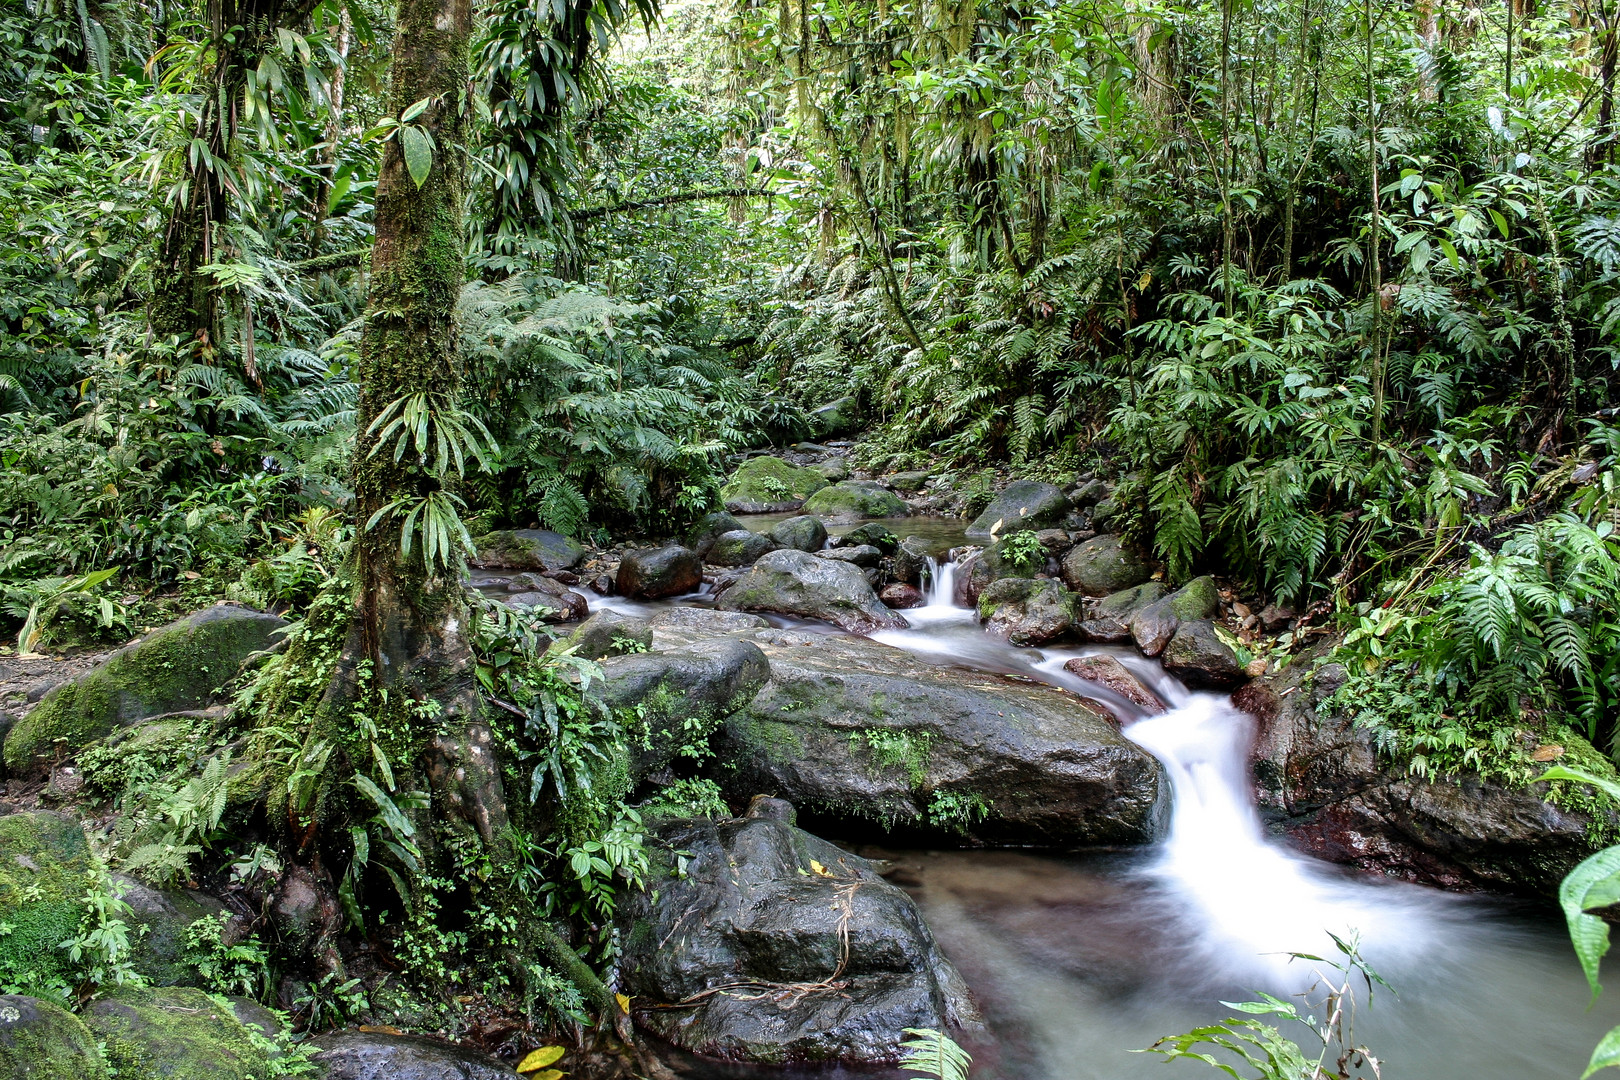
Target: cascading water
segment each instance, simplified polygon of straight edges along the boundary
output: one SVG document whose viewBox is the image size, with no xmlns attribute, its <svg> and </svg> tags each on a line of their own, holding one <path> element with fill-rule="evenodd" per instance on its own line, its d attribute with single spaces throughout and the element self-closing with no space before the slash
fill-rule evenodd
<svg viewBox="0 0 1620 1080">
<path fill-rule="evenodd" d="M 974 1080 L 1186 1080 L 1215 1074 L 1197 1065 L 1161 1066 L 1132 1052 L 1163 1036 L 1232 1015 L 1221 1003 L 1264 991 L 1295 1000 L 1313 982 L 1313 964 L 1289 959 L 1292 952 L 1334 956 L 1328 933 L 1360 935 L 1363 953 L 1395 989 L 1359 1017 L 1357 1036 L 1383 1058 L 1388 1080 L 1563 1080 L 1579 1074 L 1593 1044 L 1620 1019 L 1620 995 L 1612 992 L 1587 1012 L 1585 985 L 1558 922 L 1490 900 L 1377 881 L 1295 854 L 1266 837 L 1247 778 L 1251 720 L 1221 695 L 1189 691 L 1131 648 L 1017 648 L 981 631 L 974 610 L 954 605 L 956 565 L 940 558 L 927 563 L 924 606 L 903 612 L 911 628 L 871 636 L 933 662 L 1036 679 L 1101 701 L 1120 717 L 1125 734 L 1159 759 L 1174 793 L 1171 820 L 1164 841 L 1144 851 L 1068 857 L 1012 851 L 880 853 L 908 871 L 924 915 L 946 953 L 960 968 L 988 1017 L 987 1038 L 975 1043 Z M 1114 655 L 1172 707 L 1155 717 L 1064 670 L 1067 659 L 1101 651 Z M 670 602 L 635 604 L 616 599 L 592 602 L 644 615 Z M 1287 1032 L 1309 1044 L 1308 1031 Z"/>
</svg>

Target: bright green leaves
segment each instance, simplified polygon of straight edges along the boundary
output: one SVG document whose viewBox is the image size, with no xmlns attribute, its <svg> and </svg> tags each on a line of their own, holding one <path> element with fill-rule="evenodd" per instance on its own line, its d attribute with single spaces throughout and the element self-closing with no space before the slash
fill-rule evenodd
<svg viewBox="0 0 1620 1080">
<path fill-rule="evenodd" d="M 376 457 L 391 447 L 395 464 L 410 459 L 412 464 L 435 480 L 442 481 L 452 473 L 464 476 L 468 457 L 472 457 L 483 470 L 495 452 L 494 441 L 482 423 L 441 395 L 418 391 L 389 402 L 365 431 L 376 438 L 367 457 Z M 420 537 L 424 565 L 448 569 L 457 556 L 473 551 L 472 539 L 459 514 L 466 504 L 456 494 L 440 489 L 418 497 L 400 496 L 374 512 L 364 525 L 368 532 L 386 520 L 401 519 L 400 547 L 403 555 L 410 556 Z"/>
<path fill-rule="evenodd" d="M 1601 991 L 1599 977 L 1601 961 L 1610 948 L 1609 923 L 1589 912 L 1620 903 L 1620 846 L 1613 846 L 1598 852 L 1580 863 L 1561 883 L 1559 897 L 1568 927 L 1570 939 L 1588 982 L 1594 1003 Z M 1591 785 L 1620 804 L 1620 782 L 1563 766 L 1554 766 L 1541 775 L 1537 780 L 1566 780 Z M 1606 1034 L 1594 1050 L 1581 1080 L 1604 1068 L 1620 1067 L 1620 1026 Z"/>
<path fill-rule="evenodd" d="M 399 118 L 386 117 L 362 136 L 365 142 L 386 142 L 392 139 L 397 141 L 403 160 L 415 186 L 419 189 L 424 185 L 431 172 L 436 149 L 435 139 L 427 128 L 413 122 L 425 114 L 432 103 L 433 98 L 422 98 L 403 110 Z"/>
<path fill-rule="evenodd" d="M 431 136 L 425 129 L 415 126 L 406 125 L 399 128 L 399 144 L 409 173 L 417 188 L 422 188 L 431 170 L 433 159 L 433 141 Z"/>
<path fill-rule="evenodd" d="M 933 1029 L 906 1028 L 904 1034 L 911 1037 L 900 1043 L 905 1052 L 900 1064 L 901 1068 L 932 1080 L 967 1080 L 972 1059 L 964 1050 L 945 1034 Z"/>
<path fill-rule="evenodd" d="M 466 506 L 464 501 L 453 493 L 440 490 L 413 499 L 406 497 L 395 499 L 376 511 L 365 524 L 368 531 L 391 519 L 401 518 L 400 553 L 408 559 L 420 538 L 424 565 L 430 569 L 449 570 L 457 557 L 471 553 L 474 549 L 473 541 L 458 512 Z"/>
</svg>

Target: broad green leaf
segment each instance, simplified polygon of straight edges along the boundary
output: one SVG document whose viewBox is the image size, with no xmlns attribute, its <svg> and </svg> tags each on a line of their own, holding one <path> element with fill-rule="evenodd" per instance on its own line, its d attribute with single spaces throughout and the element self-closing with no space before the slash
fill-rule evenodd
<svg viewBox="0 0 1620 1080">
<path fill-rule="evenodd" d="M 431 98 L 424 98 L 417 101 L 403 111 L 400 117 L 400 122 L 407 125 L 423 114 L 431 103 Z"/>
<path fill-rule="evenodd" d="M 1536 778 L 1534 782 L 1557 780 L 1564 780 L 1587 784 L 1597 788 L 1620 804 L 1620 781 L 1596 776 L 1585 771 L 1556 764 Z"/>
<path fill-rule="evenodd" d="M 402 126 L 399 130 L 399 140 L 403 157 L 410 175 L 417 188 L 422 187 L 431 172 L 433 161 L 433 145 L 431 137 L 424 129 L 414 126 Z"/>
<path fill-rule="evenodd" d="M 1620 846 L 1605 849 L 1586 859 L 1565 878 L 1560 888 L 1559 899 L 1567 921 L 1571 941 L 1588 981 L 1594 1000 L 1601 990 L 1598 980 L 1600 964 L 1610 945 L 1608 923 L 1586 912 L 1588 908 L 1606 906 L 1620 896 Z"/>
<path fill-rule="evenodd" d="M 1582 1075 L 1583 1080 L 1602 1069 L 1613 1067 L 1620 1067 L 1620 1027 L 1616 1027 L 1608 1032 L 1594 1049 L 1587 1068 Z"/>
</svg>

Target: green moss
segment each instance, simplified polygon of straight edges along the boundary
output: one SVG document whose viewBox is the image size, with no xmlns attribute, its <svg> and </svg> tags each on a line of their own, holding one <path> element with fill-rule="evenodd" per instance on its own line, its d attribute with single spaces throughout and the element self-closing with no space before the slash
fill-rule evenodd
<svg viewBox="0 0 1620 1080">
<path fill-rule="evenodd" d="M 0 929 L 0 983 L 32 992 L 51 992 L 67 974 L 67 954 L 59 945 L 76 936 L 84 908 L 81 901 L 95 867 L 82 830 L 76 821 L 64 815 L 43 811 L 0 816 Z"/>
<path fill-rule="evenodd" d="M 52 762 L 60 754 L 72 754 L 122 727 L 157 714 L 198 709 L 207 704 L 214 690 L 234 678 L 246 657 L 273 644 L 272 632 L 284 623 L 275 617 L 236 608 L 215 607 L 191 615 L 119 651 L 83 677 L 53 689 L 5 738 L 4 754 L 7 767 L 20 772 Z"/>
<path fill-rule="evenodd" d="M 776 504 L 802 500 L 827 487 L 827 480 L 813 469 L 795 467 L 779 458 L 764 456 L 749 459 L 741 465 L 721 490 L 721 498 L 725 503 Z"/>
<path fill-rule="evenodd" d="M 192 988 L 173 987 L 122 991 L 91 1006 L 86 1015 L 87 1027 L 103 1041 L 106 1057 L 120 1080 L 269 1080 L 275 1073 L 266 1041 L 250 1032 L 235 1014 L 229 1002 Z"/>
<path fill-rule="evenodd" d="M 17 1080 L 105 1080 L 107 1073 L 105 1062 L 94 1038 L 80 1019 L 57 1004 L 30 998 L 8 996 L 0 998 L 0 1075 Z"/>
<path fill-rule="evenodd" d="M 820 489 L 807 500 L 803 508 L 806 513 L 830 520 L 848 520 L 858 518 L 881 518 L 905 516 L 910 512 L 902 499 L 878 486 L 848 481 Z"/>
<path fill-rule="evenodd" d="M 1172 613 L 1183 622 L 1211 618 L 1218 609 L 1219 595 L 1213 577 L 1203 576 L 1192 580 L 1168 598 L 1168 605 Z"/>
</svg>

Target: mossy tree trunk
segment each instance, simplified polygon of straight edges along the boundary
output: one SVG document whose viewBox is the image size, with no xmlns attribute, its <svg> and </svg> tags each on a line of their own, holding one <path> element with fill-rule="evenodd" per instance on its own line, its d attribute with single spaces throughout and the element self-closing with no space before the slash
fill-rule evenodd
<svg viewBox="0 0 1620 1080">
<path fill-rule="evenodd" d="M 364 528 L 377 511 L 398 499 L 425 496 L 439 484 L 408 455 L 396 462 L 392 446 L 380 452 L 371 425 L 393 402 L 417 392 L 451 405 L 458 399 L 462 375 L 454 308 L 464 279 L 464 227 L 466 95 L 472 18 L 470 0 L 399 0 L 388 109 L 396 117 L 426 98 L 430 104 L 414 122 L 431 136 L 435 147 L 431 169 L 420 187 L 411 176 L 397 138 L 385 145 L 378 181 L 371 283 L 358 372 L 361 385 L 354 479 L 357 522 L 362 527 L 354 546 L 358 592 L 356 612 L 346 653 L 355 661 L 371 660 L 380 687 L 399 686 L 416 696 L 463 680 L 470 663 L 462 586 L 456 570 L 430 569 L 418 549 L 404 553 L 398 521 Z"/>
</svg>

